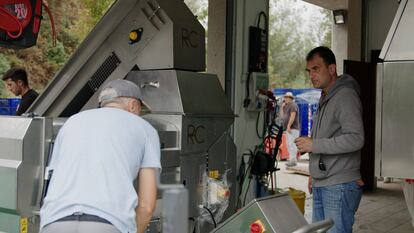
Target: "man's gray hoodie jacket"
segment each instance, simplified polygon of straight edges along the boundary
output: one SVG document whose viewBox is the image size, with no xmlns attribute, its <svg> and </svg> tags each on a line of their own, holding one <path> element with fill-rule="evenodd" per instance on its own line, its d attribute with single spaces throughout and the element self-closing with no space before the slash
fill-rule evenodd
<svg viewBox="0 0 414 233">
<path fill-rule="evenodd" d="M 318 109 L 313 118 L 312 139 L 313 137 L 313 150 L 310 156 L 310 174 L 312 177 L 314 187 L 320 187 L 339 184 L 354 181 L 361 178 L 360 173 L 361 149 L 364 144 L 364 131 L 362 119 L 362 107 L 359 95 L 359 86 L 355 79 L 348 75 L 344 74 L 339 77 L 324 98 L 322 95 L 319 104 Z M 324 165 L 325 171 L 322 170 Z"/>
</svg>

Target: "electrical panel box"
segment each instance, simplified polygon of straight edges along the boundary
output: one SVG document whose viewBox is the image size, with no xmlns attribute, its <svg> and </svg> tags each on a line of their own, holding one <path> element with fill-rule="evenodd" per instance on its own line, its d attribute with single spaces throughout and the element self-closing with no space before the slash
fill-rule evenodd
<svg viewBox="0 0 414 233">
<path fill-rule="evenodd" d="M 250 103 L 247 109 L 249 111 L 264 111 L 266 107 L 266 103 L 268 98 L 266 94 L 262 93 L 266 93 L 269 87 L 269 77 L 267 73 L 254 72 L 250 74 L 249 93 Z"/>
<path fill-rule="evenodd" d="M 266 29 L 262 29 L 258 27 L 250 27 L 249 30 L 249 72 L 261 72 L 266 73 L 267 71 L 268 47 L 268 37 Z"/>
</svg>

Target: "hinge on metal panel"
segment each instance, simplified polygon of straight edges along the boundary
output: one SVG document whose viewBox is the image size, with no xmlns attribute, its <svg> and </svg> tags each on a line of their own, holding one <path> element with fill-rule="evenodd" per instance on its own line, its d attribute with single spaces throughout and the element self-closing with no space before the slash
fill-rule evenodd
<svg viewBox="0 0 414 233">
<path fill-rule="evenodd" d="M 165 24 L 165 21 L 160 13 L 161 8 L 159 4 L 156 7 L 152 2 L 148 1 L 147 4 L 147 8 L 141 8 L 142 11 L 147 18 L 154 27 L 158 30 L 160 30 L 158 26 L 157 27 L 157 23 L 155 20 L 156 17 L 158 19 L 158 23 Z"/>
</svg>

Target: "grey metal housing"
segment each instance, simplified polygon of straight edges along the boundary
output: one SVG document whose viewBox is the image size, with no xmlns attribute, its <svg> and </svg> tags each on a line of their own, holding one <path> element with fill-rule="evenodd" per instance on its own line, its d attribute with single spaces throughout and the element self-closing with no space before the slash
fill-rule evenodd
<svg viewBox="0 0 414 233">
<path fill-rule="evenodd" d="M 409 178 L 414 178 L 414 148 L 413 144 L 414 138 L 414 124 L 412 124 L 412 116 L 414 115 L 413 100 L 414 97 L 413 92 L 414 81 L 413 77 L 414 71 L 414 34 L 412 30 L 412 25 L 414 25 L 414 0 L 402 0 L 386 40 L 379 57 L 384 60 L 383 64 L 378 64 L 377 71 L 377 88 L 376 121 L 376 175 L 386 177 Z"/>
</svg>

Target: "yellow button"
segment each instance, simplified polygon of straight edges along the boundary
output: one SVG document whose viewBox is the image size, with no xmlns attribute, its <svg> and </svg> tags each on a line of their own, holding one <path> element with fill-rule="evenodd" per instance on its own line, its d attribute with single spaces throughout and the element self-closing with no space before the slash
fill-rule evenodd
<svg viewBox="0 0 414 233">
<path fill-rule="evenodd" d="M 219 171 L 217 170 L 212 170 L 211 172 L 210 170 L 208 175 L 210 178 L 217 179 L 219 176 Z"/>
<path fill-rule="evenodd" d="M 131 33 L 130 31 L 129 38 L 129 39 L 133 41 L 137 40 L 138 36 L 138 33 L 136 31 L 132 31 Z"/>
</svg>

